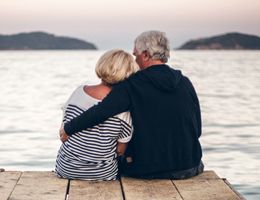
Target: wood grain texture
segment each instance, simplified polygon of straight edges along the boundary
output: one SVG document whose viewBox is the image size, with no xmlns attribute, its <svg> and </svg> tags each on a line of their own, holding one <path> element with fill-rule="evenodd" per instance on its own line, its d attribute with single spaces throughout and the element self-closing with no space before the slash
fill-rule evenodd
<svg viewBox="0 0 260 200">
<path fill-rule="evenodd" d="M 220 179 L 220 178 L 214 171 L 208 170 L 209 171 L 205 171 L 202 173 L 189 179 L 190 180 L 195 180 L 210 179 Z"/>
<path fill-rule="evenodd" d="M 11 196 L 9 200 L 60 200 L 64 200 L 68 181 L 69 180 L 57 178 L 53 172 L 37 172 L 33 171 L 31 172 L 23 172 Z"/>
<path fill-rule="evenodd" d="M 124 200 L 166 200 L 223 200 L 235 200 L 244 199 L 240 194 L 236 192 L 226 179 L 219 178 L 214 171 L 206 171 L 203 173 L 190 179 L 182 180 L 154 180 L 136 179 L 122 176 L 121 181 L 86 181 L 74 180 L 70 181 L 69 196 L 68 194 L 69 200 Z M 6 172 L 0 172 L 0 200 L 64 200 L 66 195 L 69 180 L 57 178 L 53 172 L 16 172 L 8 171 Z"/>
<path fill-rule="evenodd" d="M 242 200 L 246 200 L 239 192 L 235 190 L 231 184 L 229 183 L 227 179 L 223 178 L 223 180 L 226 184 L 226 185 L 230 187 L 231 190 L 238 196 L 240 196 L 238 197 Z"/>
<path fill-rule="evenodd" d="M 182 199 L 178 192 L 171 181 L 172 180 L 150 180 L 136 179 L 124 177 L 122 177 L 122 184 L 125 196 L 125 200 L 156 200 L 154 199 L 161 200 L 180 200 Z"/>
<path fill-rule="evenodd" d="M 69 200 L 119 200 L 123 200 L 123 197 L 121 189 L 120 182 L 118 181 L 88 181 L 72 180 L 71 182 L 70 180 Z"/>
<path fill-rule="evenodd" d="M 180 194 L 184 200 L 199 200 L 197 199 L 204 200 L 224 200 L 222 199 L 229 200 L 238 200 L 240 199 L 226 184 L 222 179 L 206 179 L 208 178 L 203 179 L 195 178 L 196 179 L 178 180 L 174 180 L 173 182 Z"/>
<path fill-rule="evenodd" d="M 0 200 L 7 200 L 11 194 L 15 187 L 22 173 L 21 172 L 13 171 L 9 171 L 7 172 L 0 172 Z"/>
</svg>

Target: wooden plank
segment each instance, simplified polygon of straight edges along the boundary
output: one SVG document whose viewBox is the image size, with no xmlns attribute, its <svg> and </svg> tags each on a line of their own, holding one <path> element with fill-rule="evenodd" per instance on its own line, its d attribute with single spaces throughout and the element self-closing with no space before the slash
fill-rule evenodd
<svg viewBox="0 0 260 200">
<path fill-rule="evenodd" d="M 153 180 L 135 179 L 126 177 L 122 177 L 121 179 L 125 197 L 125 200 L 167 200 L 180 200 L 182 199 L 178 192 L 171 181 L 172 180 Z"/>
<path fill-rule="evenodd" d="M 205 171 L 205 172 L 195 177 L 184 180 L 145 180 L 122 177 L 121 186 L 119 181 L 104 181 L 100 182 L 94 181 L 83 181 L 75 180 L 71 181 L 69 197 L 69 200 L 91 199 L 100 200 L 133 200 L 149 200 L 158 199 L 162 200 L 166 199 L 187 200 L 199 199 L 204 200 L 216 200 L 221 199 L 234 200 L 245 199 L 240 195 L 229 185 L 226 179 L 222 179 L 217 176 L 214 171 Z M 9 171 L 0 173 L 0 200 L 25 200 L 43 199 L 54 200 L 65 199 L 68 180 L 58 178 L 51 172 L 15 172 Z"/>
<path fill-rule="evenodd" d="M 0 200 L 7 200 L 11 194 L 21 175 L 21 172 L 13 171 L 10 171 L 6 172 L 0 172 Z"/>
<path fill-rule="evenodd" d="M 230 200 L 238 200 L 240 199 L 225 183 L 222 179 L 204 179 L 192 178 L 194 179 L 178 180 L 173 180 L 174 185 L 175 185 L 183 199 L 186 200 L 198 200 L 196 199 L 205 200 L 223 200 L 221 199 Z"/>
<path fill-rule="evenodd" d="M 246 200 L 239 192 L 234 189 L 232 185 L 231 185 L 227 179 L 223 178 L 223 180 L 230 188 L 237 196 L 240 196 L 238 197 L 242 200 Z"/>
<path fill-rule="evenodd" d="M 52 200 L 64 200 L 66 192 L 68 180 L 64 179 L 57 178 L 55 174 L 52 172 L 40 172 L 33 171 L 29 172 L 23 172 L 10 198 L 10 200 L 18 200 L 16 199 L 23 200 L 47 200 L 45 199 Z"/>
<path fill-rule="evenodd" d="M 78 200 L 82 199 L 87 200 L 123 200 L 123 197 L 121 189 L 120 182 L 118 181 L 87 181 L 75 180 L 71 180 L 70 183 L 69 196 L 69 200 Z"/>
<path fill-rule="evenodd" d="M 204 171 L 203 173 L 191 178 L 192 180 L 196 180 L 200 179 L 198 180 L 205 179 L 220 179 L 220 178 L 214 171 L 208 170 L 209 171 Z"/>
</svg>

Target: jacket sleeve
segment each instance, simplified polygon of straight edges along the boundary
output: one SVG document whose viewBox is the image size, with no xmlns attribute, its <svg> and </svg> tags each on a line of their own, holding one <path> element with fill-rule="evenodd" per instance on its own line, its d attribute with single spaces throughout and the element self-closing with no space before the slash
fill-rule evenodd
<svg viewBox="0 0 260 200">
<path fill-rule="evenodd" d="M 195 89 L 193 85 L 190 80 L 186 77 L 185 77 L 188 81 L 189 89 L 186 90 L 190 91 L 192 99 L 194 103 L 195 111 L 195 116 L 196 120 L 195 121 L 197 128 L 197 137 L 199 138 L 201 136 L 202 130 L 202 125 L 201 112 L 199 100 Z"/>
<path fill-rule="evenodd" d="M 110 117 L 111 117 L 122 112 L 129 110 L 130 104 L 130 99 L 126 89 L 126 85 L 124 83 L 114 86 L 110 93 L 100 102 L 87 110 L 80 115 L 64 125 L 64 129 L 67 134 L 71 136 L 71 135 L 75 133 L 92 127 L 97 124 L 101 123 Z"/>
</svg>

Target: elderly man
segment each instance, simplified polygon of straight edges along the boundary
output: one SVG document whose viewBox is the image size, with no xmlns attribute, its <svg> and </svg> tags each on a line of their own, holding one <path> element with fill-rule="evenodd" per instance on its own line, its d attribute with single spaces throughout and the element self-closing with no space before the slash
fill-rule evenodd
<svg viewBox="0 0 260 200">
<path fill-rule="evenodd" d="M 202 152 L 199 140 L 201 133 L 201 115 L 199 103 L 196 93 L 192 84 L 186 76 L 182 75 L 181 71 L 170 68 L 166 63 L 170 56 L 169 42 L 164 32 L 155 31 L 149 31 L 143 33 L 136 38 L 135 45 L 133 53 L 141 70 L 124 81 L 114 86 L 110 94 L 97 105 L 92 107 L 81 115 L 65 125 L 60 131 L 61 139 L 64 143 L 68 136 L 102 122 L 108 118 L 122 112 L 129 110 L 132 117 L 134 129 L 133 137 L 129 145 L 126 153 L 127 161 L 123 168 L 123 173 L 129 176 L 143 178 L 161 178 L 182 179 L 191 177 L 203 172 Z"/>
</svg>

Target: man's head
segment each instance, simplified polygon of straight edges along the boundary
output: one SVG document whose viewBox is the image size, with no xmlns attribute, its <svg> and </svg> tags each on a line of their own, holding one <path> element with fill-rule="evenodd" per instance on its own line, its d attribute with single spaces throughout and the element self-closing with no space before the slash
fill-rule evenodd
<svg viewBox="0 0 260 200">
<path fill-rule="evenodd" d="M 169 41 L 164 32 L 156 31 L 146 31 L 148 32 L 144 32 L 138 36 L 135 40 L 134 52 L 133 53 L 136 57 L 136 61 L 140 67 L 142 69 L 143 69 L 152 65 L 158 64 L 162 64 L 167 62 L 170 56 L 170 50 Z"/>
</svg>

